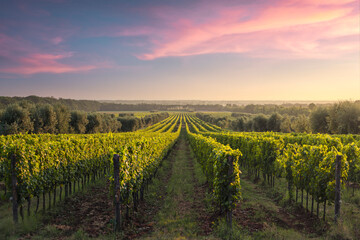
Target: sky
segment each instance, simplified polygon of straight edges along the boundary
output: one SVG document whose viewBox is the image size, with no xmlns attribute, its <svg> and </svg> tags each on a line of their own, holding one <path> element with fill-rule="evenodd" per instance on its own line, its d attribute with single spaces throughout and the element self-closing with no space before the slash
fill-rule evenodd
<svg viewBox="0 0 360 240">
<path fill-rule="evenodd" d="M 134 1 L 54 0 L 0 0 L 0 96 L 25 96 L 32 95 L 79 99 L 102 100 L 262 100 L 360 100 L 360 0 L 354 0 L 185 0 L 138 0 Z"/>
</svg>

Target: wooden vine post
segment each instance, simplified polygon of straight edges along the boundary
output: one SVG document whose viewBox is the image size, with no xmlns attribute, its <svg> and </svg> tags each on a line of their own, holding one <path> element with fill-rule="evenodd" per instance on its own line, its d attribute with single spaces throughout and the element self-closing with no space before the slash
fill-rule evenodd
<svg viewBox="0 0 360 240">
<path fill-rule="evenodd" d="M 120 208 L 120 192 L 119 173 L 119 156 L 118 154 L 114 154 L 113 158 L 114 174 L 114 193 L 115 211 L 115 231 L 119 231 L 120 229 L 120 213 L 121 215 Z"/>
<path fill-rule="evenodd" d="M 335 223 L 337 223 L 338 219 L 340 216 L 340 212 L 341 190 L 341 186 L 340 182 L 341 174 L 341 158 L 343 158 L 339 155 L 336 156 L 335 169 Z"/>
<path fill-rule="evenodd" d="M 18 223 L 18 207 L 17 190 L 17 186 L 16 167 L 16 156 L 14 155 L 12 155 L 11 160 L 11 173 L 12 191 L 12 205 L 13 217 L 13 221 L 16 223 Z"/>
<path fill-rule="evenodd" d="M 232 206 L 228 206 L 226 210 L 226 221 L 229 228 L 230 230 L 232 227 Z M 228 169 L 228 176 L 233 176 L 234 171 L 233 164 L 233 157 L 229 155 L 227 159 L 229 168 Z M 231 185 L 234 180 L 233 177 L 229 180 L 231 181 L 227 184 Z M 230 192 L 228 197 L 229 201 L 232 197 Z"/>
</svg>

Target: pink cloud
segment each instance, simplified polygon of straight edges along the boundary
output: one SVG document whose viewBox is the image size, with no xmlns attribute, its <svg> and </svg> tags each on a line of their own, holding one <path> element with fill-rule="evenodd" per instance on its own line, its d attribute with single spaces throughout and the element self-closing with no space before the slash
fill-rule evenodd
<svg viewBox="0 0 360 240">
<path fill-rule="evenodd" d="M 335 57 L 359 50 L 358 44 L 354 44 L 354 41 L 344 41 L 342 37 L 359 35 L 359 11 L 354 0 L 337 1 L 333 0 L 290 0 L 282 1 L 275 1 L 266 5 L 253 5 L 223 6 L 218 3 L 203 2 L 194 9 L 181 11 L 177 11 L 173 8 L 163 7 L 151 9 L 150 13 L 157 18 L 163 20 L 164 25 L 155 27 L 143 26 L 116 31 L 118 35 L 123 36 L 142 35 L 147 37 L 152 45 L 149 52 L 137 55 L 138 59 L 149 60 L 163 57 L 176 56 L 185 56 L 216 53 L 241 53 L 256 57 L 267 57 L 271 54 L 278 53 L 272 57 L 305 58 L 320 58 Z M 331 39 L 337 39 L 336 43 Z"/>
<path fill-rule="evenodd" d="M 356 1 L 352 0 L 306 0 L 298 1 L 300 0 L 295 0 L 292 2 L 298 3 L 300 2 L 313 5 L 343 5 L 348 3 L 352 3 Z"/>
<path fill-rule="evenodd" d="M 19 60 L 20 66 L 9 67 L 0 69 L 0 72 L 9 73 L 29 75 L 29 74 L 44 73 L 66 73 L 73 72 L 88 71 L 97 68 L 97 66 L 88 65 L 86 66 L 73 66 L 65 64 L 58 62 L 59 60 L 73 56 L 70 52 L 62 55 L 60 54 L 56 55 L 48 54 L 35 54 L 25 57 L 20 57 Z"/>
<path fill-rule="evenodd" d="M 8 36 L 0 33 L 0 57 L 6 59 L 0 67 L 0 73 L 29 75 L 39 73 L 53 73 L 57 74 L 61 73 L 78 72 L 88 71 L 93 69 L 107 67 L 107 65 L 102 63 L 95 64 L 81 65 L 74 63 L 70 64 L 66 64 L 61 61 L 73 58 L 73 53 L 61 51 L 61 54 L 48 53 L 41 50 L 24 40 Z"/>
<path fill-rule="evenodd" d="M 23 39 L 17 39 L 9 36 L 5 34 L 0 33 L 0 56 L 3 56 L 9 58 L 14 58 L 14 54 L 15 55 L 20 52 L 28 52 L 31 47 L 27 42 L 22 40 Z"/>
</svg>

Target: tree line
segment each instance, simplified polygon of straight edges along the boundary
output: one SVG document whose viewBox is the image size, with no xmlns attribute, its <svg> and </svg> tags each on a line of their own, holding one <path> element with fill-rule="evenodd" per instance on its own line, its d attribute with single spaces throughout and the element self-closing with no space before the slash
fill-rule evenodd
<svg viewBox="0 0 360 240">
<path fill-rule="evenodd" d="M 262 132 L 267 131 L 282 132 L 286 133 L 295 132 L 341 134 L 360 134 L 360 102 L 343 101 L 330 105 L 317 105 L 309 106 L 308 112 L 302 113 L 301 111 L 296 115 L 291 115 L 286 113 L 282 114 L 275 112 L 267 115 L 262 113 L 253 114 L 247 113 L 232 113 L 230 117 L 225 116 L 217 117 L 214 115 L 207 113 L 197 113 L 196 116 L 203 120 L 217 125 L 224 128 L 228 128 L 237 131 L 251 131 Z"/>
<path fill-rule="evenodd" d="M 330 104 L 284 104 L 280 105 L 272 104 L 251 104 L 243 106 L 232 104 L 222 105 L 218 104 L 198 105 L 191 104 L 181 105 L 146 104 L 147 103 L 131 104 L 105 103 L 87 100 L 59 99 L 48 97 L 27 96 L 29 97 L 0 97 L 0 134 L 9 134 L 21 132 L 40 133 L 87 133 L 133 131 L 163 119 L 165 115 L 141 118 L 136 118 L 132 116 L 117 116 L 109 114 L 93 113 L 100 110 L 115 111 L 221 111 L 233 112 L 231 117 L 216 117 L 210 114 L 197 114 L 201 119 L 225 128 L 229 128 L 238 131 L 266 131 L 287 132 L 342 133 L 359 133 L 360 101 L 351 102 L 347 101 Z"/>
<path fill-rule="evenodd" d="M 52 97 L 42 97 L 31 95 L 30 96 L 24 97 L 12 97 L 0 96 L 0 110 L 3 109 L 12 104 L 24 102 L 25 101 L 34 104 L 49 104 L 54 106 L 55 105 L 63 105 L 70 109 L 71 110 L 78 110 L 90 112 L 99 111 L 102 104 L 103 103 L 97 102 L 99 101 L 85 100 L 81 100 L 67 99 L 59 98 L 59 99 Z"/>
<path fill-rule="evenodd" d="M 22 133 L 44 133 L 59 134 L 74 133 L 78 134 L 93 133 L 119 132 L 134 131 L 161 121 L 170 115 L 167 113 L 153 113 L 141 118 L 136 117 L 131 114 L 124 114 L 120 115 L 91 112 L 87 112 L 76 110 L 71 110 L 66 105 L 60 104 L 51 105 L 42 103 L 36 104 L 26 101 L 9 104 L 4 110 L 0 111 L 0 134 L 4 135 Z"/>
<path fill-rule="evenodd" d="M 8 97 L 0 96 L 0 110 L 5 108 L 11 104 L 18 103 L 25 101 L 35 104 L 46 104 L 55 105 L 60 104 L 66 106 L 71 110 L 80 110 L 88 112 L 103 111 L 225 111 L 239 113 L 244 113 L 257 114 L 262 113 L 266 115 L 269 115 L 276 112 L 280 114 L 286 114 L 292 116 L 303 114 L 308 115 L 316 105 L 315 104 L 297 103 L 285 103 L 280 105 L 276 104 L 250 104 L 246 105 L 230 104 L 199 104 L 195 103 L 181 104 L 174 104 L 142 103 L 133 104 L 129 103 L 124 103 L 104 102 L 89 100 L 79 100 L 48 97 L 40 97 L 32 95 L 25 97 Z M 331 104 L 322 104 L 322 106 L 331 106 Z"/>
</svg>

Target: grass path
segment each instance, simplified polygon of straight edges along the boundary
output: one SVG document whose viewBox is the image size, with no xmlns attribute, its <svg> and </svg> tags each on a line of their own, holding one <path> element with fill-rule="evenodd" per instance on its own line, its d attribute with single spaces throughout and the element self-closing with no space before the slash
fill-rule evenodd
<svg viewBox="0 0 360 240">
<path fill-rule="evenodd" d="M 302 209 L 295 207 L 291 207 L 285 208 L 275 201 L 274 200 L 273 196 L 268 196 L 272 194 L 272 189 L 254 183 L 250 180 L 246 178 L 242 178 L 241 182 L 242 188 L 242 195 L 243 199 L 234 211 L 234 218 L 239 226 L 245 231 L 250 239 L 264 238 L 265 239 L 299 239 L 316 238 L 322 234 L 320 229 L 315 227 L 319 222 L 316 218 L 309 215 Z"/>
<path fill-rule="evenodd" d="M 203 197 L 203 193 L 195 193 L 195 190 L 199 190 L 199 171 L 201 171 L 193 158 L 191 154 L 190 147 L 186 140 L 186 136 L 183 132 L 169 158 L 172 160 L 171 175 L 166 184 L 164 194 L 165 198 L 162 206 L 155 218 L 156 224 L 155 222 L 154 228 L 150 235 L 142 237 L 145 239 L 189 239 L 193 238 L 199 239 L 199 235 L 203 232 L 198 223 L 199 214 L 201 213 L 202 209 L 196 209 Z"/>
<path fill-rule="evenodd" d="M 213 220 L 217 224 L 217 209 L 207 209 L 206 197 L 207 187 L 200 167 L 192 155 L 191 150 L 186 138 L 186 134 L 183 131 L 169 158 L 164 161 L 164 165 L 160 170 L 159 182 L 154 187 L 163 188 L 158 197 L 161 202 L 158 203 L 160 208 L 154 218 L 154 222 L 150 233 L 146 235 L 142 235 L 141 239 L 217 239 L 215 235 L 221 238 L 226 238 L 227 234 L 220 231 L 226 231 L 222 226 L 216 230 L 212 224 Z M 302 213 L 296 214 L 290 214 L 276 203 L 272 198 L 267 195 L 268 191 L 264 191 L 264 187 L 249 180 L 242 178 L 242 192 L 243 200 L 234 211 L 234 219 L 240 232 L 236 236 L 246 239 L 261 239 L 265 238 L 274 239 L 302 239 L 315 230 L 311 226 L 315 221 L 307 221 Z M 308 233 L 306 235 L 302 234 L 303 230 Z M 160 191 L 156 191 L 158 195 Z"/>
</svg>

